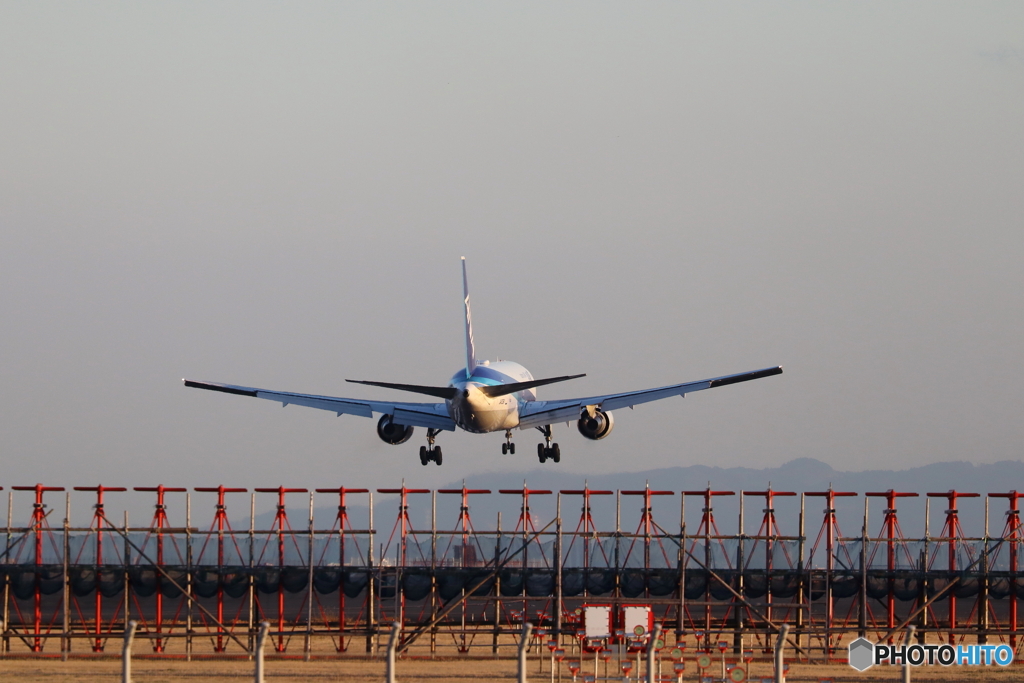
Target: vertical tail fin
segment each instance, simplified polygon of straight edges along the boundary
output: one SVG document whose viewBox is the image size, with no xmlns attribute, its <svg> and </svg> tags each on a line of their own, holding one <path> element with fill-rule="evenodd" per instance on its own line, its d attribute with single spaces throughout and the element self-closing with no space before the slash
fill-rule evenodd
<svg viewBox="0 0 1024 683">
<path fill-rule="evenodd" d="M 476 366 L 475 350 L 472 327 L 470 301 L 465 257 L 462 257 L 463 290 L 464 294 L 465 322 L 466 364 L 466 374 L 467 378 L 471 376 Z"/>
</svg>

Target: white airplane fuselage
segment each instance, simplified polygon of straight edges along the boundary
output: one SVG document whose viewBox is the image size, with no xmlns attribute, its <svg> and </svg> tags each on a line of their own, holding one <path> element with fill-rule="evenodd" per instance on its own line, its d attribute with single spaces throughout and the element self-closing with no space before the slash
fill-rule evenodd
<svg viewBox="0 0 1024 683">
<path fill-rule="evenodd" d="M 465 369 L 458 370 L 448 384 L 459 392 L 452 398 L 445 401 L 449 415 L 460 429 L 473 433 L 484 433 L 509 430 L 519 426 L 520 403 L 536 400 L 536 390 L 531 389 L 496 397 L 490 397 L 481 392 L 481 387 L 526 382 L 535 379 L 526 368 L 512 361 L 480 361 L 468 377 Z"/>
</svg>

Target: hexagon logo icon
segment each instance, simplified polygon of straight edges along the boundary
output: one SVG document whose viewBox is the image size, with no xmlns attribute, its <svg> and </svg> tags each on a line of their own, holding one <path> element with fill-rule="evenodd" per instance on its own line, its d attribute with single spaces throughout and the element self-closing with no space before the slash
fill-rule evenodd
<svg viewBox="0 0 1024 683">
<path fill-rule="evenodd" d="M 850 666 L 859 671 L 862 672 L 874 665 L 874 644 L 865 638 L 860 637 L 850 643 L 848 647 L 848 661 Z"/>
</svg>

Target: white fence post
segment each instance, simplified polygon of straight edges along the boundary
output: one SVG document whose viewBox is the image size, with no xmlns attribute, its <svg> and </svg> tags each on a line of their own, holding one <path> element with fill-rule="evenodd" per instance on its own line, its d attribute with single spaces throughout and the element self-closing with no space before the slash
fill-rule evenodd
<svg viewBox="0 0 1024 683">
<path fill-rule="evenodd" d="M 255 664 L 254 677 L 255 683 L 264 683 L 264 653 L 266 641 L 269 633 L 270 624 L 266 620 L 260 623 L 256 641 Z"/>
<path fill-rule="evenodd" d="M 661 625 L 656 623 L 653 629 L 648 643 L 646 661 L 647 666 L 646 679 L 647 683 L 656 683 L 655 657 L 656 653 L 656 642 L 660 639 L 662 630 Z"/>
<path fill-rule="evenodd" d="M 785 683 L 784 662 L 784 648 L 789 629 L 789 624 L 783 624 L 780 629 L 779 636 L 776 644 L 774 656 L 774 667 L 775 665 L 774 680 L 775 683 Z"/>
<path fill-rule="evenodd" d="M 137 625 L 137 621 L 131 620 L 127 623 L 124 635 L 122 657 L 122 683 L 131 683 L 131 650 Z"/>
<path fill-rule="evenodd" d="M 904 656 L 903 671 L 903 678 L 902 676 L 903 683 L 910 683 L 911 679 L 911 666 L 906 656 Z M 916 628 L 914 625 L 908 626 L 905 642 L 905 647 L 909 648 L 913 640 Z"/>
<path fill-rule="evenodd" d="M 386 683 L 395 683 L 395 659 L 397 647 L 399 643 L 399 636 L 401 629 L 401 624 L 397 621 L 392 623 L 391 633 L 387 648 L 386 663 Z"/>
<path fill-rule="evenodd" d="M 526 683 L 527 679 L 527 652 L 533 626 L 531 622 L 525 622 L 523 628 L 521 639 L 518 648 L 517 679 L 518 683 Z"/>
</svg>

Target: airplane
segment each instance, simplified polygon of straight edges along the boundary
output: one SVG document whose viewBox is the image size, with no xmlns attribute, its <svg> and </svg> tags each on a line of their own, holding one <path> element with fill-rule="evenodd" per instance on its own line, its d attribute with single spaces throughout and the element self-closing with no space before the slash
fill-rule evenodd
<svg viewBox="0 0 1024 683">
<path fill-rule="evenodd" d="M 697 381 L 642 390 L 571 399 L 538 400 L 535 388 L 586 376 L 581 374 L 535 379 L 525 367 L 509 360 L 477 361 L 473 332 L 466 263 L 463 256 L 462 266 L 465 324 L 466 365 L 455 373 L 446 386 L 429 386 L 361 380 L 345 380 L 354 383 L 387 388 L 442 398 L 445 402 L 390 402 L 294 393 L 184 379 L 184 385 L 188 387 L 271 400 L 282 404 L 304 406 L 332 412 L 371 418 L 378 413 L 377 434 L 386 444 L 397 445 L 409 441 L 416 427 L 426 428 L 427 446 L 420 446 L 420 460 L 423 467 L 432 461 L 440 466 L 443 460 L 441 447 L 434 444 L 438 434 L 458 428 L 471 433 L 506 432 L 501 454 L 516 454 L 511 430 L 538 429 L 545 440 L 536 447 L 539 461 L 560 462 L 560 446 L 552 441 L 552 424 L 575 421 L 580 435 L 591 440 L 602 440 L 610 434 L 614 426 L 612 411 L 675 396 L 781 374 L 780 366 Z"/>
</svg>

